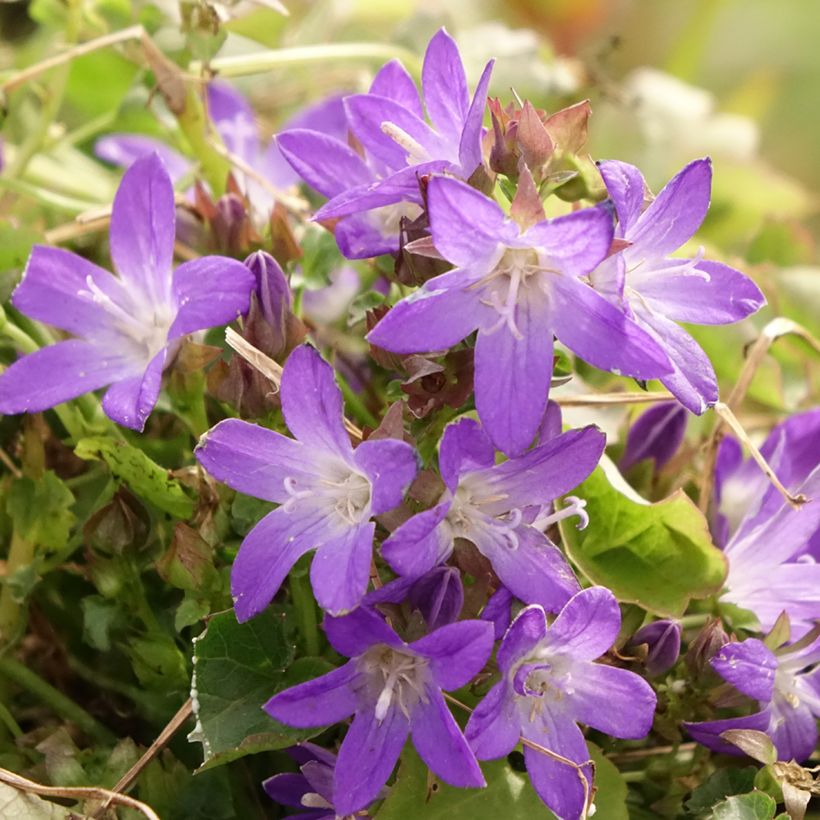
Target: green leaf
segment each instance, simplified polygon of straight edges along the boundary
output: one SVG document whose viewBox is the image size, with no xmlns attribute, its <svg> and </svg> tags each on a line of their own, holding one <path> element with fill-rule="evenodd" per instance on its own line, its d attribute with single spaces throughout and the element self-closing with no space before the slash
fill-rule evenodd
<svg viewBox="0 0 820 820">
<path fill-rule="evenodd" d="M 715 806 L 711 816 L 715 820 L 773 820 L 776 810 L 776 801 L 768 795 L 762 792 L 755 791 L 747 794 L 731 797 Z"/>
<path fill-rule="evenodd" d="M 598 747 L 589 743 L 590 758 L 595 762 L 595 784 L 597 791 L 594 800 L 596 820 L 629 820 L 630 815 L 626 803 L 628 792 L 628 788 L 616 766 L 608 759 Z"/>
<path fill-rule="evenodd" d="M 609 461 L 605 470 L 600 466 L 574 493 L 586 500 L 590 523 L 584 531 L 578 531 L 570 520 L 562 522 L 561 529 L 568 553 L 591 582 L 609 587 L 620 601 L 637 604 L 651 613 L 664 617 L 679 617 L 684 613 L 691 598 L 703 598 L 719 592 L 726 574 L 725 557 L 712 543 L 705 517 L 681 490 L 654 505 L 636 495 Z"/>
<path fill-rule="evenodd" d="M 7 510 L 19 535 L 24 539 L 34 544 L 54 550 L 62 549 L 67 543 L 75 517 L 71 510 L 74 500 L 72 493 L 53 471 L 48 471 L 37 481 L 27 477 L 15 480 L 10 489 L 7 500 Z"/>
<path fill-rule="evenodd" d="M 181 484 L 168 476 L 168 471 L 151 460 L 145 453 L 121 439 L 99 436 L 80 440 L 74 450 L 78 457 L 85 460 L 104 460 L 114 475 L 125 482 L 135 494 L 152 503 L 162 510 L 180 519 L 188 519 L 193 515 L 194 502 L 185 492 Z"/>
<path fill-rule="evenodd" d="M 263 711 L 262 706 L 276 692 L 296 682 L 289 678 L 289 668 L 293 664 L 294 648 L 286 639 L 284 616 L 269 609 L 247 623 L 238 623 L 232 610 L 216 614 L 209 622 L 207 629 L 194 643 L 194 658 L 195 668 L 191 691 L 197 725 L 188 740 L 202 742 L 204 754 L 203 769 L 223 764 L 248 754 L 266 750 L 285 748 L 320 732 L 321 728 L 306 730 L 293 729 L 275 721 Z"/>
<path fill-rule="evenodd" d="M 498 820 L 502 818 L 526 818 L 530 820 L 547 820 L 554 817 L 535 793 L 526 774 L 513 770 L 505 758 L 481 764 L 488 786 L 483 789 L 462 789 L 450 786 L 439 781 L 428 781 L 428 770 L 409 743 L 403 753 L 395 785 L 391 787 L 389 795 L 375 816 L 375 820 L 473 820 Z"/>
<path fill-rule="evenodd" d="M 757 770 L 753 765 L 742 768 L 721 768 L 693 791 L 691 797 L 685 802 L 685 807 L 688 812 L 695 815 L 707 812 L 718 802 L 730 796 L 750 791 L 753 787 Z"/>
</svg>

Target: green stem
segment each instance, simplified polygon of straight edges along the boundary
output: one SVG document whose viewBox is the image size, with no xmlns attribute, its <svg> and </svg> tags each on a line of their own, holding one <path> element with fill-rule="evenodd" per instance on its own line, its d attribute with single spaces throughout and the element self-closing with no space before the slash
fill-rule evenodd
<svg viewBox="0 0 820 820">
<path fill-rule="evenodd" d="M 211 140 L 219 140 L 219 137 L 211 132 L 202 103 L 194 89 L 188 88 L 183 110 L 176 115 L 179 125 L 200 165 L 204 176 L 211 188 L 213 195 L 217 197 L 224 193 L 227 179 L 231 169 L 230 163 L 214 149 Z"/>
<path fill-rule="evenodd" d="M 10 711 L 1 701 L 0 704 L 0 720 L 14 738 L 18 738 L 23 735 L 23 731 L 17 723 Z"/>
<path fill-rule="evenodd" d="M 307 576 L 291 574 L 289 580 L 289 586 L 299 627 L 300 634 L 304 642 L 305 650 L 308 656 L 316 656 L 320 655 L 318 624 L 316 613 L 316 604 L 308 584 Z"/>
<path fill-rule="evenodd" d="M 695 613 L 697 614 L 686 615 L 679 619 L 680 624 L 682 629 L 686 629 L 700 627 L 704 626 L 708 621 L 715 616 L 711 613 Z"/>
<path fill-rule="evenodd" d="M 355 420 L 359 423 L 374 428 L 378 427 L 379 422 L 364 404 L 361 398 L 352 388 L 347 382 L 342 375 L 337 372 L 336 377 L 340 385 L 346 406 Z"/>
<path fill-rule="evenodd" d="M 0 641 L 4 646 L 8 646 L 18 631 L 21 609 L 20 603 L 15 600 L 12 587 L 6 582 L 0 591 Z M 6 567 L 6 578 L 11 578 L 16 571 L 30 564 L 34 560 L 35 545 L 21 537 L 17 531 L 13 531 Z"/>
<path fill-rule="evenodd" d="M 72 722 L 88 735 L 107 744 L 113 744 L 117 739 L 113 733 L 72 700 L 68 698 L 26 666 L 9 657 L 0 657 L 0 674 L 24 689 L 50 707 L 57 714 L 64 719 Z"/>
</svg>

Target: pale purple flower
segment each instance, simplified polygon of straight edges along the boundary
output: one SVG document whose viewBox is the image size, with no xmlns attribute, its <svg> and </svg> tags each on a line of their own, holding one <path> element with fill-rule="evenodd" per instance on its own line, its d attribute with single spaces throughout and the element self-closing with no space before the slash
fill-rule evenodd
<svg viewBox="0 0 820 820">
<path fill-rule="evenodd" d="M 561 217 L 536 223 L 522 232 L 495 202 L 458 180 L 434 176 L 427 185 L 430 226 L 435 248 L 457 268 L 428 281 L 422 288 L 393 307 L 368 336 L 370 342 L 395 353 L 409 353 L 446 350 L 478 329 L 475 351 L 475 402 L 480 419 L 497 448 L 509 455 L 520 455 L 531 443 L 544 417 L 553 365 L 553 336 L 594 366 L 641 378 L 651 378 L 670 371 L 666 355 L 646 332 L 582 280 L 609 252 L 613 233 L 611 211 L 605 206 L 589 208 Z"/>
<path fill-rule="evenodd" d="M 691 238 L 700 226 L 708 210 L 711 190 L 711 160 L 701 159 L 689 164 L 673 178 L 647 207 L 648 190 L 640 171 L 627 163 L 612 161 L 599 163 L 600 171 L 617 211 L 619 223 L 616 236 L 629 244 L 618 254 L 605 261 L 590 277 L 594 287 L 628 312 L 667 353 L 674 369 L 671 374 L 661 374 L 661 381 L 687 409 L 699 415 L 718 400 L 718 387 L 713 368 L 704 352 L 678 322 L 710 325 L 736 322 L 759 309 L 766 300 L 752 280 L 725 264 L 703 259 L 702 248 L 694 258 L 673 258 L 669 256 Z"/>
<path fill-rule="evenodd" d="M 671 458 L 679 448 L 684 438 L 687 424 L 687 412 L 677 401 L 657 403 L 640 415 L 630 427 L 624 452 L 620 462 L 620 468 L 622 472 L 627 470 L 632 466 L 645 459 L 653 459 L 655 471 L 661 469 Z"/>
<path fill-rule="evenodd" d="M 422 202 L 418 177 L 433 171 L 446 171 L 466 181 L 482 163 L 483 118 L 492 63 L 487 64 L 470 101 L 465 73 L 457 46 L 443 28 L 434 35 L 427 48 L 422 71 L 423 105 L 413 80 L 398 60 L 391 61 L 378 72 L 367 94 L 348 96 L 344 102 L 349 128 L 364 151 L 363 157 L 341 139 L 315 129 L 286 129 L 276 138 L 283 155 L 306 182 L 331 200 L 316 213 L 316 219 L 342 219 L 333 230 L 341 251 L 348 258 L 361 258 L 398 251 L 400 218 L 418 216 Z M 425 122 L 425 109 L 431 124 Z"/>
<path fill-rule="evenodd" d="M 589 752 L 578 722 L 615 737 L 635 739 L 645 736 L 651 728 L 656 702 L 655 692 L 644 680 L 630 671 L 593 662 L 612 646 L 618 635 L 621 619 L 617 602 L 610 591 L 602 587 L 590 587 L 573 596 L 548 628 L 544 609 L 534 604 L 525 608 L 512 623 L 497 653 L 497 662 L 502 678 L 490 691 L 471 715 L 464 733 L 480 761 L 504 757 L 514 749 L 520 737 L 544 747 L 580 765 L 589 760 Z M 563 820 L 579 819 L 584 805 L 584 790 L 577 770 L 525 744 L 524 755 L 529 777 L 539 797 Z M 589 786 L 593 785 L 590 767 L 582 767 Z"/>
<path fill-rule="evenodd" d="M 549 611 L 557 611 L 579 589 L 578 582 L 560 551 L 541 530 L 532 525 L 540 509 L 582 482 L 597 465 L 605 445 L 605 438 L 596 427 L 570 431 L 515 458 L 496 465 L 492 443 L 476 421 L 466 418 L 447 427 L 441 442 L 439 464 L 446 489 L 436 506 L 411 518 L 395 531 L 382 545 L 382 556 L 401 575 L 418 576 L 451 556 L 456 537 L 471 541 L 490 562 L 503 585 L 524 603 L 538 603 Z M 552 516 L 552 522 L 578 513 L 578 505 L 572 504 Z"/>
<path fill-rule="evenodd" d="M 271 601 L 295 562 L 305 553 L 317 549 L 309 571 L 316 599 L 323 609 L 336 614 L 352 610 L 361 601 L 368 583 L 375 526 L 371 518 L 397 506 L 417 471 L 416 454 L 410 445 L 395 439 L 367 440 L 354 450 L 343 424 L 342 395 L 334 380 L 332 369 L 310 345 L 304 345 L 292 351 L 283 369 L 280 393 L 283 416 L 295 440 L 265 428 L 236 419 L 224 420 L 204 435 L 196 451 L 197 458 L 211 474 L 238 491 L 281 505 L 263 518 L 245 538 L 233 565 L 231 579 L 237 619 L 243 621 L 257 614 Z"/>
<path fill-rule="evenodd" d="M 751 729 L 768 733 L 777 750 L 778 760 L 803 762 L 814 750 L 818 740 L 817 721 L 820 715 L 820 640 L 815 636 L 773 653 L 763 642 L 755 639 L 726 644 L 712 660 L 712 666 L 724 679 L 743 694 L 759 702 L 761 710 L 750 715 L 719 720 L 684 724 L 690 735 L 700 743 L 718 752 L 739 755 L 741 750 L 720 737 L 721 733 L 731 729 Z"/>
<path fill-rule="evenodd" d="M 649 675 L 655 677 L 667 672 L 677 661 L 680 654 L 681 642 L 681 624 L 672 620 L 656 620 L 642 627 L 636 632 L 626 645 L 628 649 L 644 645 L 648 648 L 645 663 L 645 667 Z"/>
<path fill-rule="evenodd" d="M 38 412 L 110 384 L 101 404 L 106 414 L 121 425 L 140 431 L 157 400 L 164 368 L 171 362 L 183 335 L 228 323 L 247 310 L 254 279 L 241 263 L 222 256 L 208 256 L 173 267 L 175 224 L 174 196 L 169 176 L 157 154 L 139 159 L 125 174 L 114 199 L 109 236 L 111 255 L 118 277 L 67 250 L 35 245 L 22 279 L 11 299 L 15 307 L 30 318 L 55 326 L 77 337 L 43 348 L 16 361 L 0 378 L 0 413 Z"/>
<path fill-rule="evenodd" d="M 409 733 L 420 757 L 441 780 L 459 787 L 484 787 L 483 775 L 463 735 L 446 705 L 440 690 L 453 690 L 465 685 L 480 672 L 491 655 L 493 640 L 491 625 L 481 621 L 463 621 L 443 627 L 412 643 L 404 643 L 379 615 L 362 606 L 344 618 L 325 618 L 325 629 L 333 649 L 352 659 L 326 675 L 276 694 L 264 707 L 273 718 L 289 725 L 308 728 L 336 723 L 353 714 L 353 720 L 340 747 L 332 788 L 335 809 L 343 817 L 367 807 L 378 795 L 395 766 Z"/>
</svg>

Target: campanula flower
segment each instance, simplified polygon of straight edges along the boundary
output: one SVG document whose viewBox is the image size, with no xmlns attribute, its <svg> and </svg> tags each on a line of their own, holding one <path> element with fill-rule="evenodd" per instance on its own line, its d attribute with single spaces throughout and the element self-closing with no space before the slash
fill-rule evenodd
<svg viewBox="0 0 820 820">
<path fill-rule="evenodd" d="M 302 345 L 292 352 L 283 369 L 280 393 L 282 412 L 294 439 L 235 418 L 222 421 L 204 435 L 195 454 L 203 466 L 217 478 L 240 492 L 277 503 L 279 507 L 264 517 L 245 538 L 233 565 L 231 581 L 237 619 L 243 621 L 257 614 L 271 601 L 295 562 L 306 552 L 316 549 L 309 574 L 319 606 L 335 614 L 351 610 L 360 602 L 368 583 L 375 525 L 371 518 L 397 506 L 417 471 L 416 454 L 410 445 L 394 439 L 367 440 L 354 450 L 343 424 L 342 395 L 333 378 L 333 370 L 310 345 Z"/>
<path fill-rule="evenodd" d="M 264 707 L 273 718 L 294 727 L 316 727 L 338 722 L 353 714 L 353 720 L 339 750 L 332 790 L 335 809 L 343 817 L 365 808 L 376 798 L 395 766 L 409 733 L 421 758 L 440 779 L 459 787 L 484 787 L 483 775 L 463 735 L 445 703 L 441 690 L 453 690 L 465 685 L 481 671 L 491 654 L 493 643 L 492 625 L 475 619 L 447 625 L 412 643 L 405 643 L 378 614 L 361 606 L 348 616 L 325 619 L 326 635 L 335 650 L 351 659 L 346 664 L 318 678 L 278 693 Z"/>
<path fill-rule="evenodd" d="M 394 307 L 368 335 L 369 342 L 395 353 L 410 353 L 446 350 L 478 329 L 475 351 L 475 403 L 480 418 L 495 446 L 508 455 L 518 455 L 531 444 L 545 413 L 553 365 L 553 335 L 592 365 L 641 378 L 651 378 L 669 371 L 668 358 L 655 341 L 631 319 L 581 280 L 609 253 L 613 231 L 611 212 L 607 207 L 588 208 L 562 217 L 540 221 L 522 232 L 495 202 L 458 180 L 435 176 L 428 185 L 428 206 L 432 237 L 439 254 L 458 267 L 425 283 L 423 287 Z"/>
<path fill-rule="evenodd" d="M 401 216 L 416 217 L 420 212 L 419 175 L 444 170 L 466 181 L 482 163 L 482 122 L 492 65 L 488 62 L 470 101 L 465 73 L 456 44 L 443 28 L 434 35 L 427 48 L 422 71 L 423 104 L 412 78 L 397 59 L 387 63 L 376 75 L 368 93 L 346 97 L 344 103 L 350 130 L 364 153 L 355 152 L 345 140 L 312 128 L 285 129 L 276 139 L 282 154 L 306 182 L 330 200 L 317 213 L 315 219 L 341 219 L 333 229 L 341 252 L 349 258 L 360 258 L 398 251 Z M 425 122 L 425 109 L 431 123 Z"/>
<path fill-rule="evenodd" d="M 526 603 L 540 603 L 547 611 L 556 611 L 579 589 L 578 582 L 560 551 L 541 530 L 532 525 L 540 509 L 582 482 L 597 465 L 605 444 L 605 437 L 594 427 L 570 431 L 515 458 L 496 465 L 492 443 L 476 421 L 468 418 L 447 426 L 441 443 L 439 462 L 445 490 L 438 504 L 406 521 L 382 544 L 382 556 L 401 575 L 417 576 L 450 557 L 456 537 L 471 541 L 490 562 L 501 583 L 514 595 Z M 578 513 L 578 506 L 572 504 L 552 516 L 553 521 Z"/>
<path fill-rule="evenodd" d="M 612 646 L 618 635 L 621 619 L 617 602 L 609 589 L 591 586 L 572 597 L 548 628 L 545 610 L 536 604 L 527 607 L 515 618 L 497 653 L 497 663 L 502 677 L 472 713 L 464 733 L 480 761 L 507 756 L 523 737 L 580 765 L 588 784 L 592 786 L 592 772 L 583 765 L 590 757 L 579 722 L 616 737 L 634 739 L 644 737 L 651 727 L 656 703 L 655 692 L 641 677 L 627 670 L 593 662 Z M 528 774 L 537 793 L 552 811 L 565 820 L 580 818 L 584 804 L 584 790 L 577 770 L 525 744 L 524 753 Z"/>
<path fill-rule="evenodd" d="M 682 443 L 685 434 L 687 422 L 687 414 L 684 408 L 676 401 L 656 403 L 640 415 L 630 427 L 624 452 L 619 465 L 622 473 L 644 459 L 653 459 L 655 470 L 659 470 L 670 460 Z"/>
<path fill-rule="evenodd" d="M 174 195 L 170 178 L 159 157 L 154 153 L 135 162 L 123 177 L 113 204 L 109 237 L 111 255 L 118 277 L 67 250 L 35 245 L 22 278 L 11 299 L 15 307 L 28 317 L 54 326 L 75 336 L 20 358 L 0 378 L 0 413 L 38 412 L 110 384 L 101 404 L 107 416 L 122 425 L 140 431 L 156 403 L 164 369 L 172 360 L 183 335 L 224 324 L 247 310 L 254 278 L 240 262 L 221 256 L 208 256 L 173 267 L 175 224 Z"/>
<path fill-rule="evenodd" d="M 690 735 L 705 746 L 722 753 L 741 754 L 740 750 L 720 737 L 721 733 L 731 729 L 752 729 L 765 732 L 770 736 L 777 750 L 779 760 L 802 762 L 815 750 L 818 738 L 817 721 L 820 715 L 820 640 L 815 633 L 806 640 L 774 652 L 762 642 L 752 638 L 741 642 L 727 643 L 710 662 L 717 673 L 741 693 L 759 702 L 761 710 L 750 715 L 697 723 L 684 724 Z"/>
<path fill-rule="evenodd" d="M 758 310 L 766 300 L 751 279 L 725 264 L 704 259 L 702 248 L 694 258 L 674 258 L 669 256 L 691 238 L 700 226 L 708 210 L 711 190 L 711 160 L 701 159 L 689 164 L 676 175 L 646 208 L 648 189 L 640 171 L 634 166 L 619 161 L 606 161 L 598 165 L 617 212 L 619 224 L 616 237 L 627 244 L 620 252 L 608 259 L 590 275 L 593 286 L 627 311 L 667 353 L 674 369 L 661 377 L 661 381 L 686 408 L 699 415 L 718 400 L 717 381 L 710 361 L 694 340 L 677 322 L 711 325 L 735 322 Z"/>
</svg>

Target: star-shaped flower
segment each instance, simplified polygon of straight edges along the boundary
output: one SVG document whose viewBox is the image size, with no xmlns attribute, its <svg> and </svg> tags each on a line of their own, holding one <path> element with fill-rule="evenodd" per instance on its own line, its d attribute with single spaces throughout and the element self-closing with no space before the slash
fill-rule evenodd
<svg viewBox="0 0 820 820">
<path fill-rule="evenodd" d="M 174 192 L 167 172 L 156 153 L 136 161 L 124 176 L 113 202 L 109 246 L 117 277 L 68 250 L 36 245 L 11 302 L 27 316 L 77 336 L 44 348 L 18 360 L 0 377 L 0 410 L 4 413 L 38 412 L 110 384 L 101 404 L 107 415 L 122 425 L 140 431 L 157 400 L 164 368 L 171 362 L 183 335 L 228 323 L 247 310 L 255 278 L 238 260 L 210 255 L 173 268 L 175 228 Z"/>
</svg>

